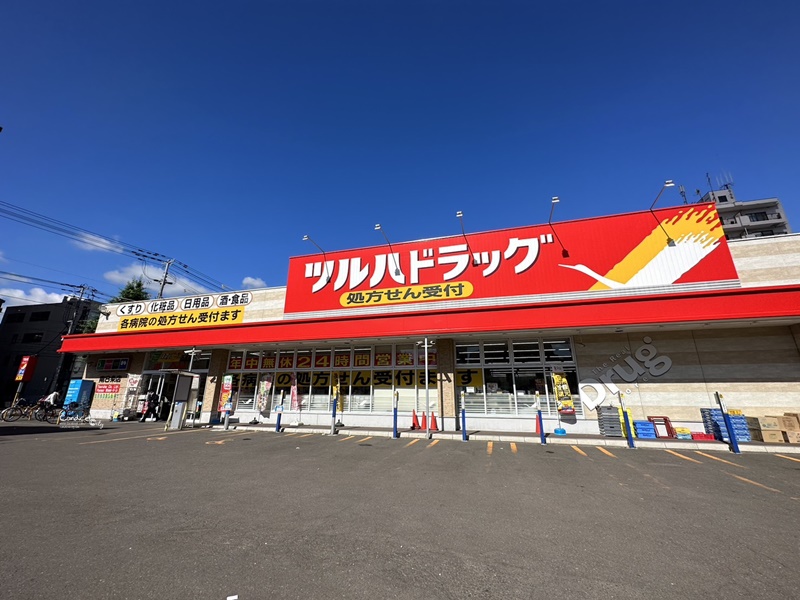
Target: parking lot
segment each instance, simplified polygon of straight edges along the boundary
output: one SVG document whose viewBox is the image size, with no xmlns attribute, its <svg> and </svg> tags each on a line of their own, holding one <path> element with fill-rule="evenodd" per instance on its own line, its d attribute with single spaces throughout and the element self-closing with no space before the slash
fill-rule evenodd
<svg viewBox="0 0 800 600">
<path fill-rule="evenodd" d="M 797 560 L 800 529 L 800 456 L 778 454 L 744 454 L 683 450 L 635 450 L 588 446 L 440 440 L 201 429 L 167 433 L 159 423 L 107 423 L 103 430 L 27 424 L 0 424 L 3 535 L 0 541 L 4 597 L 15 598 L 382 598 L 612 598 L 673 597 L 794 598 L 800 582 Z"/>
</svg>

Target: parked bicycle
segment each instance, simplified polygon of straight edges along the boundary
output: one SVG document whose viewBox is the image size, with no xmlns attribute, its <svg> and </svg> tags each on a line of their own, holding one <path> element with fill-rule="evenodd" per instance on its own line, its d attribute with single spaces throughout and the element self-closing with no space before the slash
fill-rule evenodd
<svg viewBox="0 0 800 600">
<path fill-rule="evenodd" d="M 12 422 L 17 420 L 24 416 L 30 419 L 32 416 L 36 407 L 36 404 L 21 397 L 18 397 L 11 406 L 0 412 L 0 417 L 3 421 Z"/>
<path fill-rule="evenodd" d="M 101 429 L 103 428 L 103 424 L 101 420 L 93 417 L 89 414 L 88 407 L 86 407 L 77 402 L 71 402 L 63 408 L 59 414 L 58 420 L 58 424 L 67 422 L 76 423 L 87 423 L 92 426 L 97 426 Z"/>
</svg>

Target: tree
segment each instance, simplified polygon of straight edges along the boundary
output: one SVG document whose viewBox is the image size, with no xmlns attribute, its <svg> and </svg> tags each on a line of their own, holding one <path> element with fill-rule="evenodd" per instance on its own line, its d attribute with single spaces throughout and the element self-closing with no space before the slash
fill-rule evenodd
<svg viewBox="0 0 800 600">
<path fill-rule="evenodd" d="M 140 278 L 134 278 L 127 283 L 120 291 L 117 296 L 111 299 L 108 303 L 116 303 L 147 300 L 151 298 L 150 294 L 144 286 L 144 281 Z"/>
<path fill-rule="evenodd" d="M 140 278 L 134 278 L 127 283 L 119 292 L 116 296 L 111 299 L 108 303 L 121 303 L 133 301 L 141 301 L 150 299 L 151 297 L 149 293 L 144 286 L 144 281 Z M 90 318 L 80 323 L 77 328 L 76 333 L 94 333 L 98 324 L 99 315 L 95 312 Z"/>
</svg>

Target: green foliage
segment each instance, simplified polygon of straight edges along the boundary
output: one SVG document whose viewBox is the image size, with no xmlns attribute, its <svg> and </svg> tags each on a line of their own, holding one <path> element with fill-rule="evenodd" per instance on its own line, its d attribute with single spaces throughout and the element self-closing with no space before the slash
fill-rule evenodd
<svg viewBox="0 0 800 600">
<path fill-rule="evenodd" d="M 119 303 L 123 302 L 147 300 L 151 298 L 149 293 L 144 286 L 144 281 L 140 278 L 135 278 L 128 282 L 120 291 L 117 296 L 111 299 L 109 303 Z"/>
</svg>

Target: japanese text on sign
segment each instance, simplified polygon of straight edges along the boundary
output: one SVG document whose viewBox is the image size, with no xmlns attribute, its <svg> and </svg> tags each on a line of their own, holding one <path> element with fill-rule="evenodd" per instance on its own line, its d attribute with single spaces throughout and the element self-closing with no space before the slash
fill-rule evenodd
<svg viewBox="0 0 800 600">
<path fill-rule="evenodd" d="M 380 285 L 386 275 L 402 286 L 406 285 L 406 272 L 408 273 L 408 283 L 413 286 L 419 284 L 421 271 L 447 265 L 453 266 L 443 274 L 444 281 L 449 282 L 463 275 L 471 263 L 475 267 L 485 265 L 481 272 L 484 278 L 491 276 L 497 271 L 503 260 L 509 261 L 520 255 L 514 267 L 515 274 L 520 274 L 531 268 L 538 260 L 540 244 L 553 243 L 553 235 L 550 233 L 527 239 L 510 238 L 504 250 L 497 249 L 478 252 L 471 255 L 466 244 L 458 244 L 410 251 L 406 264 L 406 271 L 401 268 L 399 253 L 381 254 L 374 255 L 374 265 L 362 265 L 361 257 L 339 260 L 335 276 L 330 276 L 336 268 L 337 261 L 332 260 L 321 262 L 305 263 L 305 278 L 316 279 L 311 291 L 315 293 L 325 288 L 332 280 L 334 292 L 346 286 L 351 290 L 361 286 L 369 277 L 369 288 L 375 288 Z"/>
<path fill-rule="evenodd" d="M 419 302 L 435 300 L 443 300 L 469 297 L 474 291 L 473 285 L 469 282 L 453 282 L 455 283 L 413 286 L 402 288 L 395 288 L 372 290 L 361 292 L 348 292 L 341 295 L 340 302 L 343 307 L 370 305 L 383 305 L 397 303 Z"/>
<path fill-rule="evenodd" d="M 220 325 L 229 325 L 243 322 L 244 314 L 243 309 L 208 309 L 210 310 L 191 311 L 138 317 L 122 318 L 118 325 L 118 331 L 123 332 L 131 331 L 158 330 L 181 328 L 189 328 Z"/>
</svg>

